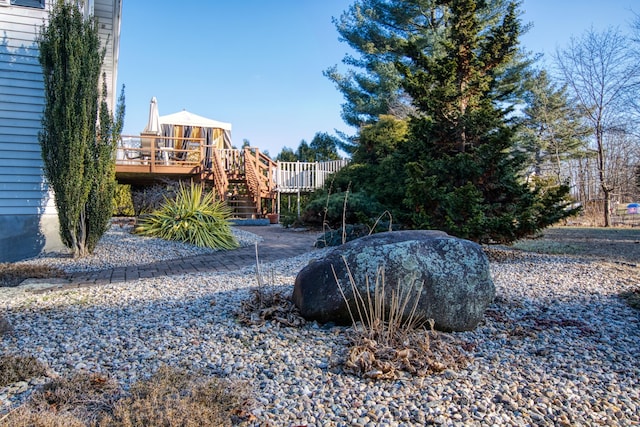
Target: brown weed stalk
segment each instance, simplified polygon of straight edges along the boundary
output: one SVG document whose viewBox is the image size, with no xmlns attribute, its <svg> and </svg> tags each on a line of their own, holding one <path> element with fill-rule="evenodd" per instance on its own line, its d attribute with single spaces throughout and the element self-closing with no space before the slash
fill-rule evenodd
<svg viewBox="0 0 640 427">
<path fill-rule="evenodd" d="M 365 278 L 366 291 L 365 295 L 359 290 L 349 267 L 343 257 L 346 266 L 354 302 L 350 303 L 333 267 L 333 274 L 352 321 L 352 334 L 349 338 L 351 345 L 344 366 L 345 372 L 371 379 L 396 379 L 408 375 L 423 376 L 466 365 L 468 359 L 451 340 L 434 330 L 434 320 L 424 319 L 416 314 L 423 283 L 415 287 L 415 278 L 411 279 L 410 285 L 403 292 L 401 285 L 388 292 L 383 268 L 378 268 L 372 293 L 369 279 Z M 388 293 L 392 299 L 387 305 Z"/>
</svg>

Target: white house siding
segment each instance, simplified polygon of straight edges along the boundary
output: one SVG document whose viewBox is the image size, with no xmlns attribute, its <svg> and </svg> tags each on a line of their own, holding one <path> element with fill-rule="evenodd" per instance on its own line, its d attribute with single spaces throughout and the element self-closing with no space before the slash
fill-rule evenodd
<svg viewBox="0 0 640 427">
<path fill-rule="evenodd" d="M 119 92 L 117 85 L 117 71 L 119 52 L 120 29 L 122 0 L 95 0 L 93 3 L 94 8 L 93 13 L 97 18 L 99 23 L 99 33 L 101 40 L 102 46 L 106 47 L 106 54 L 103 66 L 103 70 L 106 75 L 108 91 L 109 106 L 113 111 Z"/>
<path fill-rule="evenodd" d="M 59 235 L 57 216 L 52 195 L 48 189 L 42 173 L 42 162 L 38 140 L 44 103 L 43 82 L 36 41 L 37 34 L 47 15 L 47 10 L 19 6 L 0 6 L 0 262 L 10 262 L 35 256 L 43 251 L 57 250 L 62 247 Z M 110 40 L 104 68 L 108 75 L 109 102 L 113 105 L 116 74 L 112 67 L 118 63 L 111 57 L 117 49 L 118 36 L 108 36 L 107 32 L 118 26 L 107 20 L 120 17 L 121 1 L 115 0 L 117 7 L 111 6 L 112 13 L 101 18 L 96 11 L 101 28 L 102 41 Z M 96 10 L 99 4 L 114 3 L 114 0 L 95 1 Z M 51 4 L 47 1 L 47 9 Z"/>
</svg>

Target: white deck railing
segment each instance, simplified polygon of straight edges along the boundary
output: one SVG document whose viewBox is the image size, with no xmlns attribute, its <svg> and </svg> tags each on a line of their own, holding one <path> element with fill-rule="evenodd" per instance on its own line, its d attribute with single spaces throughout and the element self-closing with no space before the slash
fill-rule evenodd
<svg viewBox="0 0 640 427">
<path fill-rule="evenodd" d="M 116 166 L 147 166 L 150 172 L 166 173 L 166 166 L 183 166 L 192 169 L 198 165 L 200 173 L 213 170 L 213 160 L 219 161 L 217 174 L 224 174 L 228 177 L 246 174 L 245 156 L 255 155 L 255 165 L 258 169 L 257 173 L 269 182 L 266 188 L 270 191 L 285 193 L 312 192 L 323 187 L 327 178 L 347 165 L 349 161 L 345 159 L 319 162 L 276 162 L 275 167 L 273 161 L 260 153 L 258 149 L 239 150 L 235 149 L 218 149 L 211 145 L 205 145 L 203 138 L 188 138 L 136 135 L 132 136 L 123 136 L 117 148 Z M 214 149 L 218 159 L 214 159 Z M 218 180 L 222 180 L 221 175 Z"/>
<path fill-rule="evenodd" d="M 338 171 L 349 163 L 347 159 L 321 162 L 277 162 L 276 175 L 276 191 L 282 193 L 311 192 L 323 187 L 328 176 Z"/>
</svg>

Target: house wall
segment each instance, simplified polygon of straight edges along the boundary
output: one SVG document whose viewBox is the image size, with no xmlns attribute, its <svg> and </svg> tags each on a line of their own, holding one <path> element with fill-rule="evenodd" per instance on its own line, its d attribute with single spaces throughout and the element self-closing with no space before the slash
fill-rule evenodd
<svg viewBox="0 0 640 427">
<path fill-rule="evenodd" d="M 121 12 L 122 4 L 121 0 L 94 0 L 93 5 L 94 8 L 93 13 L 98 20 L 99 24 L 99 33 L 102 45 L 106 48 L 106 54 L 103 65 L 103 70 L 106 75 L 109 107 L 113 112 L 119 93 L 117 86 L 117 74 L 119 51 Z"/>
<path fill-rule="evenodd" d="M 46 1 L 46 9 L 12 6 L 0 6 L 0 262 L 11 262 L 35 256 L 42 252 L 62 250 L 54 199 L 45 181 L 38 137 L 44 105 L 43 82 L 36 41 L 37 34 L 47 15 L 50 2 Z M 104 0 L 93 2 L 99 21 L 103 43 L 108 39 L 107 55 L 103 69 L 108 75 L 109 104 L 114 105 L 116 72 L 112 69 L 118 64 L 113 58 L 117 51 L 119 36 L 109 35 L 110 31 L 119 26 L 107 21 L 116 17 L 119 22 L 121 0 Z M 111 3 L 111 14 L 107 12 L 107 3 Z"/>
</svg>

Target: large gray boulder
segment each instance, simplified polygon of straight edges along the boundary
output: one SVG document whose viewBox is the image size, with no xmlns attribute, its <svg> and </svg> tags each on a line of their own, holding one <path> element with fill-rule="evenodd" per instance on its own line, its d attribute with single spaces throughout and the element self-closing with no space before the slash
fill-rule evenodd
<svg viewBox="0 0 640 427">
<path fill-rule="evenodd" d="M 353 278 L 360 293 L 366 298 L 367 277 L 372 296 L 377 272 L 381 266 L 384 270 L 386 304 L 391 302 L 391 293 L 400 286 L 402 292 L 412 292 L 413 296 L 405 315 L 411 307 L 415 298 L 419 298 L 416 314 L 424 319 L 434 319 L 436 329 L 444 331 L 462 331 L 474 329 L 481 320 L 484 312 L 495 296 L 495 288 L 491 278 L 489 262 L 481 247 L 473 242 L 452 237 L 443 232 L 420 230 L 386 232 L 364 237 L 334 248 L 324 258 L 312 262 L 301 270 L 296 277 L 292 300 L 306 319 L 324 323 L 351 324 L 351 319 L 347 305 L 336 282 L 337 278 L 351 307 L 356 307 L 349 277 Z M 424 285 L 417 296 L 420 284 Z"/>
</svg>

